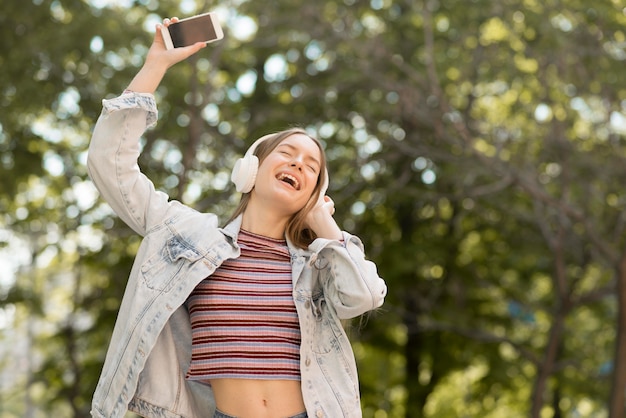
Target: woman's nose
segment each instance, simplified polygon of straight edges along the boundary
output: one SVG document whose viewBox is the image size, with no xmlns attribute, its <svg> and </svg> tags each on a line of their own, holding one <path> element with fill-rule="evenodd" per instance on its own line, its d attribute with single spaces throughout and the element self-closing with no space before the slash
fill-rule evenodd
<svg viewBox="0 0 626 418">
<path fill-rule="evenodd" d="M 303 162 L 301 159 L 301 158 L 296 157 L 294 158 L 293 158 L 290 164 L 291 166 L 296 168 L 299 170 L 301 170 L 303 166 Z"/>
</svg>

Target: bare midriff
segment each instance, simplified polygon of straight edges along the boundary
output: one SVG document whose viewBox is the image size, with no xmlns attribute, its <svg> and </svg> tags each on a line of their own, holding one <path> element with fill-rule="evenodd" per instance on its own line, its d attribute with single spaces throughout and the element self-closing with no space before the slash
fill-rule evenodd
<svg viewBox="0 0 626 418">
<path fill-rule="evenodd" d="M 224 413 L 239 418 L 268 418 L 289 417 L 305 411 L 300 382 L 289 380 L 265 380 L 243 379 L 227 379 L 214 379 L 210 381 L 216 401 L 217 408 Z"/>
</svg>

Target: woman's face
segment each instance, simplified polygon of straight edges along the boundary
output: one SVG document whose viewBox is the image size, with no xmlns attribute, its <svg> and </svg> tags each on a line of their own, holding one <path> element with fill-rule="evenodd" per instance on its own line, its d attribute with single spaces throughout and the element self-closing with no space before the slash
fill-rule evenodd
<svg viewBox="0 0 626 418">
<path fill-rule="evenodd" d="M 283 210 L 288 214 L 293 214 L 304 207 L 315 189 L 321 169 L 321 152 L 315 141 L 303 134 L 296 133 L 287 137 L 270 152 L 260 164 L 254 188 L 253 195 L 277 206 L 279 210 Z"/>
</svg>

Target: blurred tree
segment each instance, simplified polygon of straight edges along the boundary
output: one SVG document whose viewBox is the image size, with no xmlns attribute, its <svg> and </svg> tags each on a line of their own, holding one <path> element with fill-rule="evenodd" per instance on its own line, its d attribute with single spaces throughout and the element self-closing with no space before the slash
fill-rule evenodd
<svg viewBox="0 0 626 418">
<path fill-rule="evenodd" d="M 103 98 L 120 93 L 141 64 L 160 16 L 185 16 L 210 9 L 219 11 L 227 37 L 171 70 L 157 93 L 161 123 L 145 135 L 141 165 L 159 188 L 185 203 L 226 216 L 237 202 L 227 178 L 234 161 L 259 134 L 300 124 L 325 141 L 330 165 L 332 194 L 342 226 L 359 234 L 389 285 L 389 298 L 381 310 L 353 325 L 352 334 L 359 363 L 365 417 L 623 416 L 626 372 L 624 205 L 624 136 L 626 132 L 626 87 L 621 68 L 626 57 L 623 7 L 617 2 L 489 0 L 346 0 L 250 2 L 141 1 L 122 3 L 35 0 L 27 5 L 9 0 L 0 17 L 0 169 L 5 180 L 0 183 L 2 253 L 22 255 L 11 260 L 21 267 L 0 295 L 0 337 L 8 357 L 28 344 L 28 369 L 4 360 L 0 367 L 33 373 L 0 386 L 0 416 L 86 416 L 138 240 L 97 196 L 84 170 L 85 150 Z"/>
<path fill-rule="evenodd" d="M 370 91 L 393 78 L 389 63 L 398 70 L 398 81 L 383 97 L 395 99 L 399 106 L 383 110 L 370 105 L 359 108 L 372 136 L 384 142 L 375 189 L 381 192 L 363 191 L 364 201 L 373 200 L 362 216 L 367 238 L 384 244 L 382 269 L 387 272 L 408 334 L 405 346 L 409 416 L 484 416 L 499 408 L 498 403 L 512 401 L 501 392 L 518 393 L 517 404 L 529 401 L 531 417 L 550 412 L 555 415 L 603 410 L 611 384 L 606 364 L 615 359 L 611 416 L 624 416 L 620 344 L 613 355 L 612 329 L 620 306 L 610 297 L 621 278 L 623 200 L 619 197 L 624 175 L 622 94 L 617 86 L 622 63 L 619 22 L 624 19 L 620 8 L 608 2 L 589 8 L 576 2 L 538 4 L 529 2 L 447 1 L 389 5 L 381 33 L 404 33 L 384 48 L 361 46 L 360 50 L 374 58 L 369 66 Z M 479 384 L 464 390 L 465 401 L 432 406 L 437 396 L 436 390 L 457 367 L 488 364 Z M 409 27 L 413 29 L 413 48 L 402 49 L 411 40 Z M 598 376 L 597 384 L 589 385 L 589 375 Z M 612 326 L 597 326 L 610 318 Z M 592 347 L 585 344 L 591 340 L 600 342 Z M 519 388 L 519 374 L 526 383 Z M 381 127 L 392 131 L 383 136 Z"/>
<path fill-rule="evenodd" d="M 0 144 L 1 156 L 0 209 L 3 214 L 0 223 L 3 245 L 3 273 L 13 272 L 0 283 L 0 331 L 6 335 L 1 355 L 14 360 L 3 362 L 0 416 L 34 417 L 39 416 L 88 416 L 90 399 L 98 376 L 131 261 L 133 241 L 126 228 L 112 222 L 111 210 L 99 201 L 84 169 L 85 149 L 94 120 L 100 110 L 100 100 L 109 90 L 120 91 L 140 62 L 150 38 L 142 28 L 145 11 L 126 13 L 75 1 L 42 1 L 27 2 L 11 1 L 3 3 L 3 13 L 0 17 Z"/>
</svg>

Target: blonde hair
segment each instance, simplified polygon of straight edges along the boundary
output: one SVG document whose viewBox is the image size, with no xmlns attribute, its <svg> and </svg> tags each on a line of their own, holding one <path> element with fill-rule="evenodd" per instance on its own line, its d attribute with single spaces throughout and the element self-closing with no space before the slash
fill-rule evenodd
<svg viewBox="0 0 626 418">
<path fill-rule="evenodd" d="M 291 128 L 273 134 L 258 145 L 254 152 L 259 160 L 259 166 L 267 156 L 284 140 L 290 136 L 296 134 L 301 134 L 305 135 L 315 142 L 320 151 L 320 169 L 317 182 L 311 196 L 305 206 L 293 215 L 289 220 L 286 226 L 285 235 L 294 245 L 300 248 L 306 249 L 311 242 L 317 237 L 313 231 L 306 227 L 305 220 L 307 215 L 316 205 L 324 184 L 327 184 L 326 156 L 322 145 L 319 140 L 311 136 L 304 130 L 300 128 Z M 231 222 L 245 211 L 248 205 L 251 196 L 251 192 L 243 193 L 239 203 L 235 210 L 227 222 L 227 224 Z"/>
</svg>

